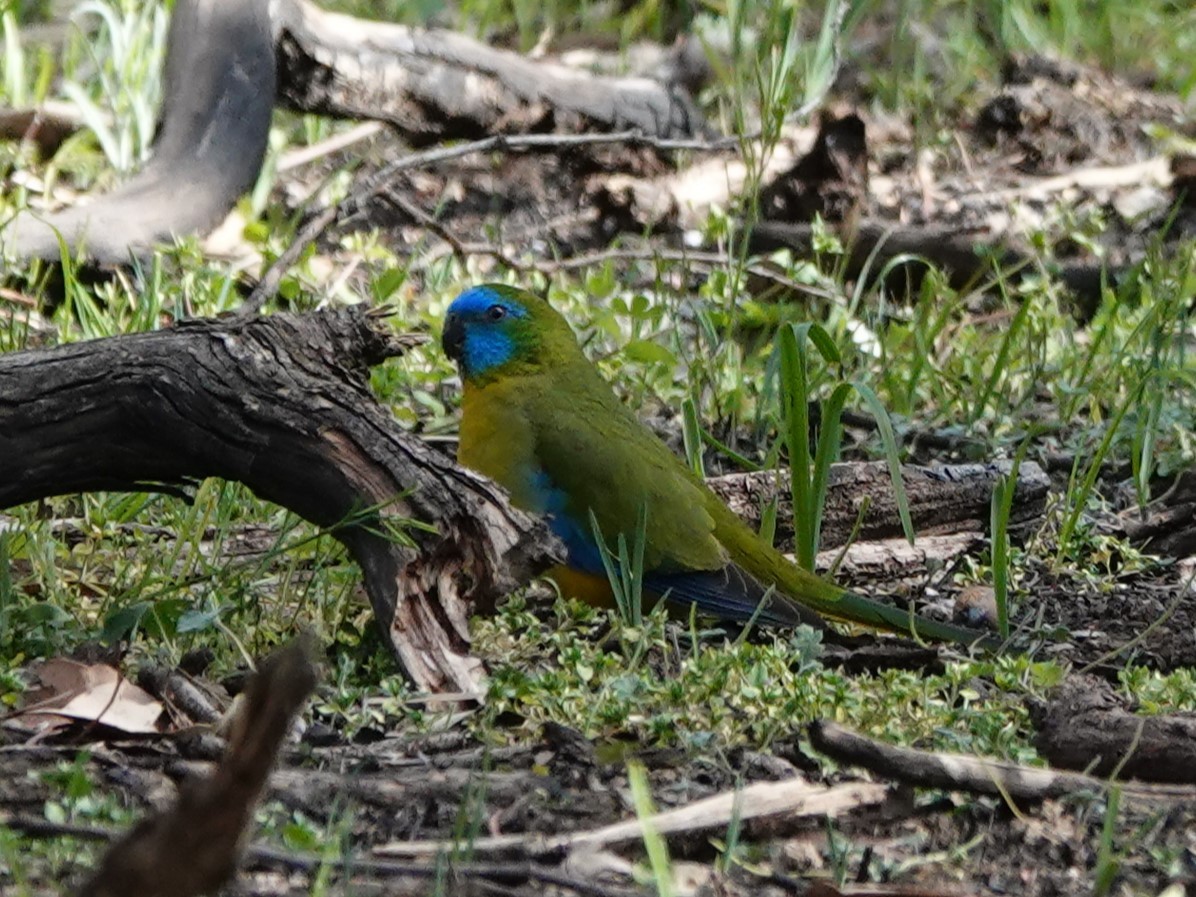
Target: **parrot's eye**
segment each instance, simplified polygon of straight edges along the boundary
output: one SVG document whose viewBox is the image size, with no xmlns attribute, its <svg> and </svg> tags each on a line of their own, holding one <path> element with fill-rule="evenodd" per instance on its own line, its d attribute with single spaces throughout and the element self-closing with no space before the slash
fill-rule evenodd
<svg viewBox="0 0 1196 897">
<path fill-rule="evenodd" d="M 507 314 L 507 310 L 503 305 L 495 304 L 489 307 L 486 311 L 486 317 L 491 321 L 495 322 L 504 318 Z"/>
</svg>

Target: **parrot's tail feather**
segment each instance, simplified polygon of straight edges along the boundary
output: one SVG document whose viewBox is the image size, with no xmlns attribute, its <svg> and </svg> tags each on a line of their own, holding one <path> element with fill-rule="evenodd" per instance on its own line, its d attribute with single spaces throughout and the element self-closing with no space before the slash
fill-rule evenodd
<svg viewBox="0 0 1196 897">
<path fill-rule="evenodd" d="M 720 570 L 677 573 L 649 573 L 644 575 L 644 587 L 655 594 L 667 596 L 667 600 L 684 608 L 694 604 L 700 612 L 744 624 L 753 620 L 758 624 L 791 628 L 804 623 L 820 629 L 825 625 L 816 613 L 792 602 L 775 589 L 769 591 L 743 569 L 731 563 Z"/>
<path fill-rule="evenodd" d="M 840 598 L 833 602 L 822 612 L 825 616 L 845 622 L 864 625 L 906 634 L 919 638 L 969 645 L 974 644 L 986 650 L 995 651 L 1001 647 L 1001 640 L 990 633 L 942 621 L 933 620 L 895 606 L 880 603 L 853 593 L 845 591 Z"/>
</svg>

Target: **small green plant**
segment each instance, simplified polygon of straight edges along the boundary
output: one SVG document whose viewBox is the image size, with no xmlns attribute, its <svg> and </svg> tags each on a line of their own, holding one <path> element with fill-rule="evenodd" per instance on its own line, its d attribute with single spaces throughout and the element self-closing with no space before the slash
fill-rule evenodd
<svg viewBox="0 0 1196 897">
<path fill-rule="evenodd" d="M 901 474 L 899 449 L 887 412 L 872 389 L 860 381 L 835 383 L 829 397 L 821 403 L 820 430 L 814 455 L 810 454 L 812 428 L 809 415 L 810 402 L 814 393 L 809 374 L 809 346 L 813 344 L 827 365 L 841 365 L 838 348 L 826 330 L 817 324 L 800 324 L 782 328 L 778 350 L 783 432 L 789 455 L 795 536 L 795 555 L 799 565 L 812 571 L 818 549 L 831 465 L 838 457 L 842 433 L 841 417 L 848 398 L 853 391 L 863 399 L 873 413 L 884 445 L 898 509 L 906 536 L 913 542 L 913 527 Z"/>
<path fill-rule="evenodd" d="M 1107 797 L 1106 809 L 1098 843 L 1098 851 L 1094 870 L 1093 893 L 1096 897 L 1105 897 L 1111 892 L 1122 861 L 1121 853 L 1117 849 L 1114 842 L 1116 834 L 1121 792 L 1120 786 L 1115 784 L 1110 787 Z"/>
<path fill-rule="evenodd" d="M 656 812 L 644 766 L 635 761 L 628 765 L 628 778 L 634 807 L 641 824 L 643 832 L 643 839 L 651 873 L 651 882 L 659 897 L 671 897 L 674 893 L 673 874 L 667 843 L 654 826 L 652 819 Z"/>
<path fill-rule="evenodd" d="M 86 71 L 95 74 L 86 83 L 75 80 L 73 74 L 63 85 L 63 92 L 79 109 L 85 123 L 94 134 L 108 160 L 118 171 L 127 172 L 147 156 L 156 130 L 168 20 L 166 9 L 162 4 L 133 2 L 129 0 L 88 0 L 75 8 L 71 16 L 77 23 L 91 16 L 97 25 L 94 38 L 70 44 L 66 65 L 71 73 Z"/>
<path fill-rule="evenodd" d="M 742 833 L 742 781 L 737 779 L 736 790 L 731 815 L 721 852 L 716 862 L 716 868 L 725 875 L 729 873 L 736 860 L 736 857 L 741 846 L 740 841 Z"/>
<path fill-rule="evenodd" d="M 612 551 L 605 541 L 594 513 L 590 511 L 591 527 L 607 577 L 613 593 L 619 615 L 626 625 L 639 629 L 643 623 L 643 591 L 644 555 L 648 523 L 646 506 L 641 506 L 632 543 L 629 548 L 626 533 L 619 533 L 617 537 L 617 549 Z"/>
<path fill-rule="evenodd" d="M 990 532 L 993 585 L 997 614 L 998 631 L 1003 638 L 1008 639 L 1010 632 L 1009 619 L 1010 561 L 1008 527 L 1021 466 L 1032 442 L 1028 437 L 1022 443 L 1012 462 L 1009 473 L 998 478 L 992 493 L 990 507 Z"/>
</svg>

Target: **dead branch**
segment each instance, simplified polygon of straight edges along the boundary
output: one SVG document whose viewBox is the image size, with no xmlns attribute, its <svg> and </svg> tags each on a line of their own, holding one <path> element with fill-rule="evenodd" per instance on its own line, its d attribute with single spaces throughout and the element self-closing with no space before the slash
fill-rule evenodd
<svg viewBox="0 0 1196 897">
<path fill-rule="evenodd" d="M 475 853 L 515 851 L 537 857 L 575 850 L 591 851 L 642 838 L 646 826 L 664 835 L 727 827 L 735 818 L 745 821 L 771 816 L 836 816 L 860 807 L 884 802 L 887 794 L 887 786 L 863 783 L 828 786 L 815 785 L 798 777 L 777 782 L 758 782 L 737 791 L 727 791 L 674 809 L 589 830 L 551 836 L 515 834 L 474 839 L 471 846 Z M 432 857 L 442 854 L 448 845 L 441 841 L 403 841 L 379 847 L 376 852 L 382 856 Z"/>
<path fill-rule="evenodd" d="M 1086 792 L 1099 793 L 1107 789 L 1110 783 L 1093 776 L 959 754 L 927 751 L 895 746 L 868 738 L 828 720 L 818 720 L 810 725 L 809 735 L 814 748 L 839 762 L 863 768 L 880 775 L 920 787 L 938 788 L 1007 797 L 1016 800 L 1036 801 Z M 1143 800 L 1177 801 L 1196 801 L 1196 789 L 1188 787 L 1122 783 L 1123 794 Z"/>
<path fill-rule="evenodd" d="M 180 0 L 175 4 L 168 36 L 161 121 L 151 161 L 127 182 L 92 202 L 53 213 L 23 212 L 0 236 L 0 249 L 19 258 L 60 259 L 59 233 L 73 254 L 81 254 L 102 265 L 126 264 L 132 256 L 147 256 L 154 246 L 191 233 L 208 231 L 222 220 L 242 193 L 255 183 L 264 158 L 274 102 L 275 68 L 267 0 Z"/>
<path fill-rule="evenodd" d="M 226 755 L 210 779 L 185 786 L 171 810 L 142 821 L 108 851 L 96 873 L 79 891 L 80 897 L 190 897 L 214 891 L 233 876 L 247 827 L 290 724 L 316 683 L 316 672 L 306 640 L 300 639 L 269 657 L 252 680 L 230 736 Z"/>
<path fill-rule="evenodd" d="M 432 691 L 477 693 L 484 671 L 469 653 L 468 615 L 475 603 L 485 607 L 552 560 L 544 526 L 512 508 L 498 488 L 399 430 L 367 390 L 368 368 L 403 352 L 411 343 L 383 331 L 378 315 L 351 308 L 304 316 L 278 315 L 265 319 L 193 321 L 166 330 L 0 356 L 0 455 L 6 462 L 0 481 L 0 509 L 55 494 L 102 489 L 180 492 L 200 477 L 215 476 L 242 482 L 258 494 L 333 532 L 360 564 L 368 593 L 384 637 L 418 687 Z M 408 527 L 409 519 L 431 526 L 435 533 Z"/>
<path fill-rule="evenodd" d="M 705 127 L 685 92 L 652 79 L 605 77 L 491 47 L 452 31 L 414 28 L 327 12 L 304 0 L 277 0 L 274 11 L 280 78 L 280 101 L 297 110 L 338 117 L 379 119 L 393 125 L 411 144 L 420 146 L 449 139 L 470 139 L 496 133 L 603 130 L 634 130 L 646 135 L 666 138 L 699 136 Z"/>
<path fill-rule="evenodd" d="M 902 473 L 915 531 L 920 534 L 986 533 L 988 526 L 992 490 L 999 478 L 1008 474 L 1012 466 L 1008 461 L 979 464 L 963 464 L 926 467 L 904 465 Z M 856 538 L 867 541 L 901 537 L 903 533 L 888 467 L 885 462 L 834 464 L 831 469 L 820 546 L 824 550 L 848 543 L 865 502 L 868 506 Z M 775 499 L 778 503 L 776 540 L 781 547 L 791 551 L 793 542 L 791 495 L 787 471 L 733 474 L 712 478 L 708 484 L 740 516 L 753 526 L 759 525 L 763 509 Z M 1034 462 L 1025 462 L 1020 469 L 1013 508 L 1012 531 L 1025 530 L 1034 525 L 1042 515 L 1051 481 Z"/>
<path fill-rule="evenodd" d="M 1068 677 L 1052 694 L 1047 706 L 1034 714 L 1038 733 L 1035 746 L 1051 764 L 1069 769 L 1082 769 L 1098 775 L 1131 778 L 1153 782 L 1196 784 L 1196 714 L 1181 713 L 1146 716 L 1133 713 L 1126 700 L 1116 694 L 1108 682 L 1093 676 L 1074 675 Z"/>
</svg>

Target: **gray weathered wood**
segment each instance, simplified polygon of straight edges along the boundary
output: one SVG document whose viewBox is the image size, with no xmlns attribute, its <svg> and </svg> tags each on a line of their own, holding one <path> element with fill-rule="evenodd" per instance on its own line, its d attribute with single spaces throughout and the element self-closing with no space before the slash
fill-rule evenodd
<svg viewBox="0 0 1196 897">
<path fill-rule="evenodd" d="M 1146 716 L 1134 713 L 1106 681 L 1092 676 L 1071 675 L 1057 688 L 1044 709 L 1033 714 L 1038 732 L 1034 745 L 1052 765 L 1104 776 L 1116 774 L 1119 779 L 1131 778 L 1154 782 L 1196 784 L 1196 713 L 1178 713 Z"/>
<path fill-rule="evenodd" d="M 904 465 L 903 478 L 915 531 L 921 534 L 944 534 L 987 531 L 992 490 L 999 477 L 1009 474 L 1011 462 L 1000 461 L 981 464 L 959 464 L 930 467 Z M 831 467 L 819 548 L 830 549 L 847 543 L 865 500 L 870 504 L 856 539 L 866 541 L 899 537 L 903 535 L 888 467 L 885 462 L 839 463 Z M 775 498 L 779 499 L 776 539 L 782 550 L 793 550 L 792 508 L 788 472 L 772 472 L 733 474 L 710 479 L 709 486 L 752 526 L 759 526 L 762 509 Z M 1021 465 L 1011 517 L 1011 529 L 1014 533 L 1037 522 L 1042 514 L 1051 481 L 1036 463 L 1028 461 Z"/>
<path fill-rule="evenodd" d="M 702 131 L 702 121 L 685 91 L 648 78 L 603 76 L 489 46 L 459 33 L 364 20 L 325 11 L 306 0 L 274 0 L 273 15 L 278 35 L 281 102 L 303 111 L 343 117 L 376 119 L 388 122 L 413 144 L 420 145 L 452 138 L 477 138 L 496 133 L 637 129 L 652 137 L 690 137 Z"/>
<path fill-rule="evenodd" d="M 73 253 L 104 265 L 127 264 L 131 258 L 147 256 L 155 245 L 172 242 L 176 237 L 205 232 L 218 224 L 258 176 L 266 149 L 275 96 L 275 64 L 267 0 L 177 0 L 172 15 L 167 48 L 161 121 L 150 161 L 128 181 L 93 201 L 48 214 L 21 213 L 0 236 L 0 250 L 19 258 L 60 259 L 59 233 Z"/>
<path fill-rule="evenodd" d="M 400 352 L 409 344 L 382 329 L 378 316 L 354 308 L 300 316 L 186 322 L 168 330 L 0 355 L 0 509 L 57 494 L 94 490 L 182 490 L 200 478 L 214 476 L 242 482 L 259 495 L 333 531 L 358 562 L 383 635 L 417 685 L 431 691 L 476 692 L 483 676 L 482 664 L 469 653 L 468 615 L 476 602 L 484 608 L 553 560 L 553 547 L 542 524 L 509 506 L 502 490 L 399 429 L 368 391 L 368 368 Z M 404 526 L 409 518 L 436 528 L 434 533 Z M 397 527 L 410 543 L 386 535 L 388 526 Z"/>
</svg>

